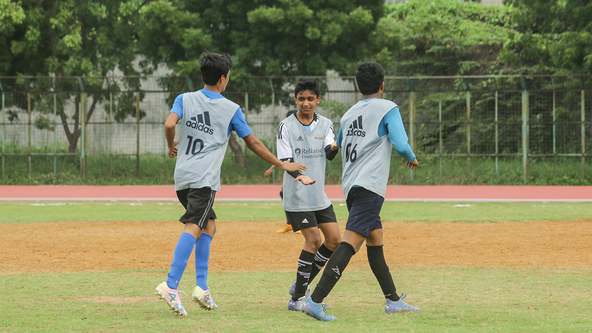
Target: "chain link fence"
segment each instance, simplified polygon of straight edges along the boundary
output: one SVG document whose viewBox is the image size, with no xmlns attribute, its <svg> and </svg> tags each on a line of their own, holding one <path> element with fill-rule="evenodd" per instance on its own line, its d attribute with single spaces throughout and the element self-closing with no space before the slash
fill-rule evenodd
<svg viewBox="0 0 592 333">
<path fill-rule="evenodd" d="M 592 80 L 590 76 L 542 76 L 405 77 L 386 77 L 384 98 L 392 100 L 399 105 L 412 147 L 418 156 L 421 168 L 412 173 L 393 165 L 391 172 L 392 182 L 406 183 L 428 178 L 453 179 L 451 183 L 463 183 L 462 178 L 499 177 L 499 183 L 504 183 L 503 178 L 520 177 L 525 184 L 538 177 L 566 177 L 586 179 L 586 157 L 591 156 L 592 132 L 592 112 L 590 107 Z M 181 93 L 200 89 L 203 85 L 200 78 L 190 78 L 145 76 L 138 77 L 0 77 L 2 132 L 2 179 L 16 179 L 23 176 L 48 175 L 67 172 L 85 177 L 92 175 L 109 178 L 119 175 L 171 178 L 175 161 L 167 158 L 163 124 L 176 97 Z M 299 77 L 247 77 L 232 79 L 224 95 L 240 105 L 254 134 L 274 153 L 276 127 L 287 111 L 294 109 L 293 88 Z M 362 97 L 357 91 L 353 77 L 315 77 L 322 85 L 322 101 L 316 112 L 333 120 L 337 129 L 342 114 Z M 253 156 L 238 139 L 231 137 L 224 169 L 240 170 L 241 177 L 225 180 L 237 182 L 249 182 L 249 178 L 261 175 L 268 166 Z M 329 182 L 339 183 L 341 165 L 339 157 L 328 166 Z M 280 181 L 279 173 L 272 176 L 272 181 Z"/>
</svg>

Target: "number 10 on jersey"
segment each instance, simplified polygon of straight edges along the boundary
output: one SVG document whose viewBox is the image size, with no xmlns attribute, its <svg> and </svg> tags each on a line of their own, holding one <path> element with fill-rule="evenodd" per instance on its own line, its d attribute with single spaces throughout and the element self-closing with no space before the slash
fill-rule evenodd
<svg viewBox="0 0 592 333">
<path fill-rule="evenodd" d="M 194 155 L 201 152 L 204 147 L 204 141 L 198 138 L 194 139 L 193 136 L 188 135 L 187 137 L 189 141 L 188 142 L 187 148 L 185 154 L 188 155 L 190 154 Z"/>
</svg>

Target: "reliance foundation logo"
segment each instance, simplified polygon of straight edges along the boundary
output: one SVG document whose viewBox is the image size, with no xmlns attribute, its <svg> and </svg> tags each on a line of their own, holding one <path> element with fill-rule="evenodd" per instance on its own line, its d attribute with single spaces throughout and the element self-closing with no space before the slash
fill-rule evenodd
<svg viewBox="0 0 592 333">
<path fill-rule="evenodd" d="M 213 135 L 214 131 L 214 129 L 210 127 L 211 125 L 209 112 L 207 111 L 202 114 L 199 114 L 195 117 L 189 118 L 191 119 L 186 122 L 186 126 L 203 132 L 207 134 Z"/>
<path fill-rule="evenodd" d="M 350 125 L 346 134 L 346 136 L 356 136 L 365 137 L 365 132 L 363 129 L 362 118 L 361 114 L 357 119 L 353 121 Z"/>
<path fill-rule="evenodd" d="M 296 148 L 295 147 L 294 152 L 297 158 L 306 159 L 323 157 L 324 149 L 303 148 Z"/>
</svg>

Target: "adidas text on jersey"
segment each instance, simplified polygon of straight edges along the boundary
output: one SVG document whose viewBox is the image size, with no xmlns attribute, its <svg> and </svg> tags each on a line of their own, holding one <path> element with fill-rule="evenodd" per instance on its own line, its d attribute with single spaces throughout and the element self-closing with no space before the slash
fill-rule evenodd
<svg viewBox="0 0 592 333">
<path fill-rule="evenodd" d="M 207 111 L 202 114 L 200 114 L 195 117 L 191 117 L 191 119 L 186 122 L 186 126 L 196 129 L 203 132 L 207 134 L 213 135 L 214 133 L 214 129 L 210 127 L 211 125 L 209 112 Z"/>
</svg>

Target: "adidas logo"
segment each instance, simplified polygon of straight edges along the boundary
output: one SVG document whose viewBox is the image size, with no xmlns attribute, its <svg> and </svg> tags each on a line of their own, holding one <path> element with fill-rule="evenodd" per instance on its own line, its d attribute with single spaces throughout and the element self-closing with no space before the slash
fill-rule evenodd
<svg viewBox="0 0 592 333">
<path fill-rule="evenodd" d="M 350 125 L 346 134 L 346 136 L 356 136 L 365 137 L 365 131 L 363 131 L 362 116 L 360 115 L 357 119 L 353 121 Z"/>
<path fill-rule="evenodd" d="M 331 269 L 334 271 L 339 277 L 340 275 L 340 271 L 338 267 L 335 267 Z"/>
<path fill-rule="evenodd" d="M 196 129 L 203 132 L 207 134 L 213 135 L 214 131 L 214 129 L 210 127 L 211 125 L 209 112 L 207 111 L 202 114 L 198 114 L 197 116 L 192 117 L 186 122 L 186 126 Z"/>
<path fill-rule="evenodd" d="M 310 223 L 309 222 L 306 218 L 300 223 L 306 224 Z"/>
<path fill-rule="evenodd" d="M 303 136 L 299 136 L 297 139 L 297 141 L 304 141 L 302 137 Z"/>
</svg>

